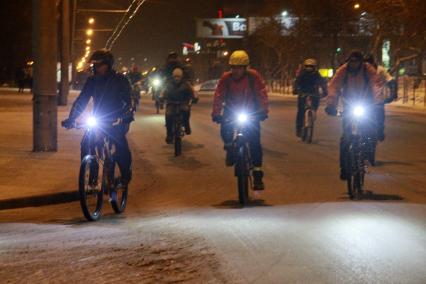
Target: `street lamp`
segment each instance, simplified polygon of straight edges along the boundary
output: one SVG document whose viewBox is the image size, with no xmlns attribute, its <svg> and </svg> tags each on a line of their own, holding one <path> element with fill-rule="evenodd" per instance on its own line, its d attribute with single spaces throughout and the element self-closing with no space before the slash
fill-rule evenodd
<svg viewBox="0 0 426 284">
<path fill-rule="evenodd" d="M 282 17 L 286 17 L 288 15 L 288 11 L 284 10 L 281 14 Z"/>
<path fill-rule="evenodd" d="M 87 37 L 88 36 L 92 36 L 93 34 L 93 30 L 92 29 L 88 29 L 86 32 Z"/>
<path fill-rule="evenodd" d="M 89 18 L 88 22 L 89 24 L 93 24 L 95 21 L 95 19 L 93 18 Z"/>
<path fill-rule="evenodd" d="M 359 9 L 360 8 L 360 4 L 359 3 L 355 3 L 353 7 L 355 9 Z"/>
<path fill-rule="evenodd" d="M 91 39 L 87 39 L 86 42 L 86 44 L 91 44 Z"/>
<path fill-rule="evenodd" d="M 90 51 L 90 46 L 86 46 L 85 50 L 88 51 Z"/>
</svg>

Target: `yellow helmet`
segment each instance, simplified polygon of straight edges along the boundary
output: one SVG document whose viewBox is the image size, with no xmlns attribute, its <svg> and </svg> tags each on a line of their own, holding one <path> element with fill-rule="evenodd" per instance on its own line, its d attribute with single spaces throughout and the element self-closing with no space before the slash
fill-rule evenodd
<svg viewBox="0 0 426 284">
<path fill-rule="evenodd" d="M 235 50 L 231 55 L 229 61 L 229 65 L 240 66 L 248 66 L 249 64 L 249 57 L 245 50 Z"/>
</svg>

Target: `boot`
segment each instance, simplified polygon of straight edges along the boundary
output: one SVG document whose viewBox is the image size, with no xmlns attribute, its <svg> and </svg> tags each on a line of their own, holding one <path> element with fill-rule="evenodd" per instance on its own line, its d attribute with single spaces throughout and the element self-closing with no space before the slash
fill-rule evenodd
<svg viewBox="0 0 426 284">
<path fill-rule="evenodd" d="M 255 191 L 264 190 L 264 186 L 263 179 L 262 181 L 264 175 L 263 171 L 259 170 L 255 170 L 254 172 L 253 170 L 253 188 Z"/>
<path fill-rule="evenodd" d="M 167 144 L 173 144 L 173 137 L 171 136 L 167 136 L 165 140 Z"/>
<path fill-rule="evenodd" d="M 345 169 L 343 167 L 341 168 L 340 169 L 340 179 L 344 181 L 348 179 L 348 177 Z"/>
<path fill-rule="evenodd" d="M 185 133 L 186 135 L 190 135 L 192 132 L 191 133 L 191 128 L 189 123 L 190 122 L 186 123 L 184 129 L 185 127 Z"/>
</svg>

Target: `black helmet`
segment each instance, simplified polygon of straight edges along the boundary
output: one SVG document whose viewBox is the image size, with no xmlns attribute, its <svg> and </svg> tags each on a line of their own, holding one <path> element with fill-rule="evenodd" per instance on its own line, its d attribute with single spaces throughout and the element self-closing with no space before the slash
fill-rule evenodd
<svg viewBox="0 0 426 284">
<path fill-rule="evenodd" d="M 113 55 L 109 50 L 105 49 L 101 49 L 93 52 L 93 53 L 90 57 L 89 61 L 90 63 L 99 64 L 107 64 L 111 69 L 114 63 L 114 59 Z"/>
<path fill-rule="evenodd" d="M 352 50 L 347 60 L 348 61 L 352 60 L 350 59 L 355 59 L 356 61 L 363 62 L 364 60 L 364 56 L 362 52 L 358 50 Z"/>
<path fill-rule="evenodd" d="M 365 59 L 366 62 L 376 67 L 377 67 L 377 64 L 375 58 L 373 54 L 370 54 L 366 56 Z"/>
<path fill-rule="evenodd" d="M 168 54 L 167 58 L 168 60 L 173 59 L 175 60 L 178 59 L 178 53 L 174 51 L 172 51 Z"/>
</svg>

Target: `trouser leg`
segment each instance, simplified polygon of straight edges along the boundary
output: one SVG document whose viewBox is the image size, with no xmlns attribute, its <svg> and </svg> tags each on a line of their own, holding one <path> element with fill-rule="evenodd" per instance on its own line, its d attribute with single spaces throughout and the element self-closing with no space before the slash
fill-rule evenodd
<svg viewBox="0 0 426 284">
<path fill-rule="evenodd" d="M 121 128 L 117 129 L 115 141 L 116 148 L 117 154 L 117 160 L 118 164 L 122 177 L 122 182 L 127 185 L 130 181 L 132 176 L 131 163 L 132 165 L 132 158 L 130 150 L 126 136 L 126 129 Z"/>
<path fill-rule="evenodd" d="M 256 121 L 250 129 L 249 134 L 249 141 L 251 156 L 253 163 L 254 169 L 258 168 L 259 171 L 262 166 L 263 158 L 263 153 L 260 138 L 260 123 Z"/>
<path fill-rule="evenodd" d="M 384 104 L 381 104 L 377 106 L 376 111 L 377 131 L 377 135 L 379 140 L 383 140 L 384 138 L 385 120 L 385 111 Z"/>
<path fill-rule="evenodd" d="M 188 111 L 182 111 L 183 124 L 185 129 L 185 132 L 187 135 L 191 134 L 190 119 L 190 109 L 186 110 Z"/>
<path fill-rule="evenodd" d="M 173 137 L 173 116 L 171 115 L 166 115 L 166 130 L 167 138 L 169 138 Z"/>
</svg>

